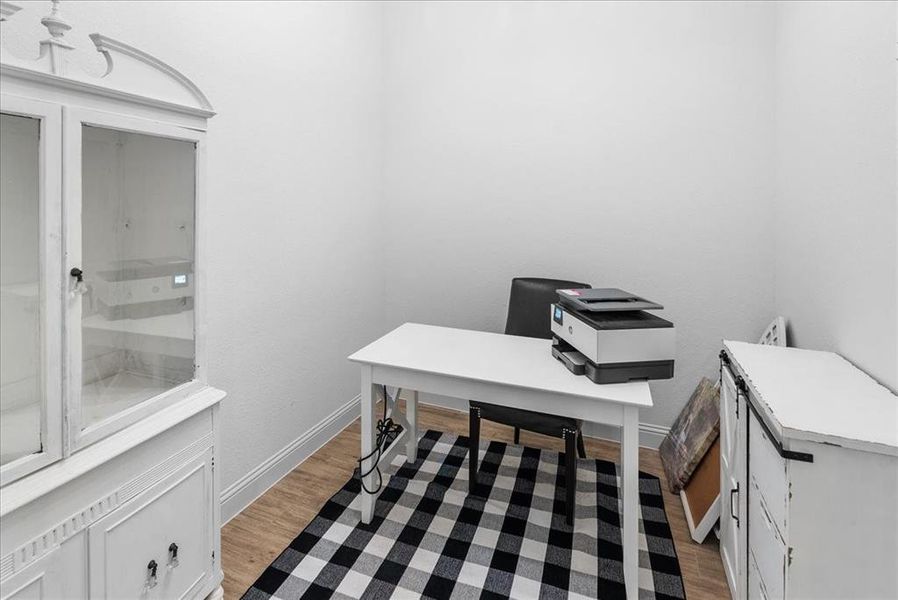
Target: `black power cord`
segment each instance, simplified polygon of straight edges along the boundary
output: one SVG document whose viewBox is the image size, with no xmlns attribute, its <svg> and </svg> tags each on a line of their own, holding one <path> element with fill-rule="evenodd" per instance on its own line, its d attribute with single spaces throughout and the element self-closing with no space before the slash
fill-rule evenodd
<svg viewBox="0 0 898 600">
<path fill-rule="evenodd" d="M 376 432 L 374 448 L 368 455 L 358 459 L 360 482 L 362 489 L 369 494 L 377 494 L 383 486 L 383 478 L 379 466 L 379 461 L 384 451 L 398 436 L 402 429 L 400 425 L 396 423 L 388 416 L 387 407 L 389 397 L 385 385 L 382 386 L 384 394 L 383 407 L 383 418 L 378 420 L 376 427 Z M 369 490 L 365 484 L 365 478 L 375 472 L 377 476 L 377 485 L 375 490 Z M 373 462 L 370 469 L 363 472 L 363 462 L 373 457 Z M 396 399 L 398 399 L 400 392 L 397 388 Z"/>
</svg>

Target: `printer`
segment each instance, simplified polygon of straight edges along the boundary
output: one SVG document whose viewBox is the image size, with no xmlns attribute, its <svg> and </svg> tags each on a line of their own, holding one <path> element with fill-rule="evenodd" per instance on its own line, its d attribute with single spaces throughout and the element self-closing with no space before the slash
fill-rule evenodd
<svg viewBox="0 0 898 600">
<path fill-rule="evenodd" d="M 96 270 L 96 277 L 92 282 L 92 297 L 96 302 L 96 310 L 108 320 L 139 319 L 182 312 L 192 310 L 194 305 L 194 284 L 193 261 L 182 257 L 163 257 L 157 258 L 115 261 L 108 264 L 108 269 Z"/>
<path fill-rule="evenodd" d="M 662 309 L 661 305 L 617 288 L 597 288 L 593 289 L 558 289 L 558 302 L 550 306 L 551 330 L 553 336 L 552 355 L 575 374 L 584 375 L 597 384 L 620 383 L 634 380 L 667 379 L 674 377 L 675 329 L 673 323 L 646 311 Z"/>
</svg>

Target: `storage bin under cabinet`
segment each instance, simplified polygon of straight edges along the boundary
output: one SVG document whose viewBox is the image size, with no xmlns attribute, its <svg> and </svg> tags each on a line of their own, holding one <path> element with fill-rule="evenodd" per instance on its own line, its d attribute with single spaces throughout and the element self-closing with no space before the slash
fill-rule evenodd
<svg viewBox="0 0 898 600">
<path fill-rule="evenodd" d="M 94 33 L 89 37 L 106 60 L 107 72 L 98 78 L 81 71 L 64 36 L 68 28 L 56 6 L 41 22 L 49 30 L 36 59 L 17 57 L 2 46 L 9 27 L 17 27 L 18 7 L 0 1 L 0 220 L 0 493 L 0 599 L 33 598 L 201 598 L 221 595 L 218 410 L 225 393 L 207 385 L 204 225 L 206 211 L 204 168 L 207 120 L 215 114 L 199 88 L 174 68 L 127 44 Z M 23 23 L 20 41 L 33 30 Z"/>
<path fill-rule="evenodd" d="M 720 551 L 733 599 L 898 599 L 898 397 L 834 353 L 726 341 L 721 356 L 721 507 Z"/>
</svg>

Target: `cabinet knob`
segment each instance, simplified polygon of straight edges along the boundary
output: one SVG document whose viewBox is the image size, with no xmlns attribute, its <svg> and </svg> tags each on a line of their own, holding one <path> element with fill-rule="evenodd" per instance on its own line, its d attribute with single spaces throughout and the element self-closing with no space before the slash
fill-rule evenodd
<svg viewBox="0 0 898 600">
<path fill-rule="evenodd" d="M 151 560 L 147 565 L 147 572 L 146 589 L 151 589 L 156 586 L 157 582 L 157 570 L 158 566 L 155 560 Z"/>
<path fill-rule="evenodd" d="M 81 295 L 87 292 L 87 286 L 84 281 L 84 273 L 79 267 L 73 267 L 70 271 L 70 276 L 76 280 L 71 291 L 73 296 Z"/>
<path fill-rule="evenodd" d="M 176 543 L 172 542 L 168 549 L 169 556 L 168 567 L 171 569 L 175 568 L 179 565 L 178 552 L 179 549 Z"/>
</svg>

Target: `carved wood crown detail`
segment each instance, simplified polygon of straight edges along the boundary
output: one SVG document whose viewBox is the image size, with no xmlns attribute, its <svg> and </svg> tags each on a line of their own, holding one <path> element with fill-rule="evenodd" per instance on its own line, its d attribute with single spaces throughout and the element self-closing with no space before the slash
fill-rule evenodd
<svg viewBox="0 0 898 600">
<path fill-rule="evenodd" d="M 165 108 L 210 117 L 214 112 L 210 102 L 200 89 L 186 76 L 168 64 L 137 48 L 97 33 L 88 36 L 106 61 L 106 71 L 98 77 L 85 73 L 71 58 L 75 48 L 66 41 L 65 35 L 71 28 L 59 11 L 60 0 L 51 0 L 51 13 L 40 20 L 51 36 L 39 42 L 41 54 L 35 59 L 27 59 L 16 56 L 5 47 L 0 36 L 0 66 L 5 74 L 33 80 L 50 80 L 54 83 L 82 89 L 94 93 L 103 93 L 103 89 L 119 96 L 123 95 Z M 4 0 L 0 0 L 0 21 L 7 27 L 9 21 L 17 17 L 21 7 Z"/>
</svg>

